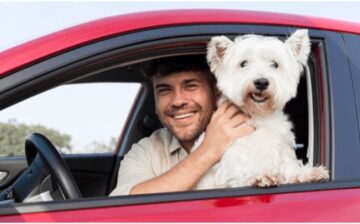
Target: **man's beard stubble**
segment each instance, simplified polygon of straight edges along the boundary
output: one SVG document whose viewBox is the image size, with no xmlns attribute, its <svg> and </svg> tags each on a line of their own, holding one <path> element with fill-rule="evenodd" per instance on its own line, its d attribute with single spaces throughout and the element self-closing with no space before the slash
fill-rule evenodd
<svg viewBox="0 0 360 224">
<path fill-rule="evenodd" d="M 165 124 L 162 120 L 163 119 L 160 119 L 164 127 L 165 127 L 177 138 L 179 142 L 188 141 L 195 141 L 205 130 L 211 118 L 211 115 L 204 115 L 203 120 L 199 120 L 193 121 L 197 123 L 192 128 L 192 129 L 186 131 L 185 133 L 181 131 L 177 131 L 170 125 Z M 197 114 L 201 115 L 202 109 L 199 105 L 195 104 L 191 109 L 187 106 L 186 106 L 179 108 L 171 108 L 167 111 L 165 111 L 165 115 L 168 116 L 173 116 L 181 111 L 182 113 L 187 112 L 191 112 L 195 111 Z"/>
</svg>

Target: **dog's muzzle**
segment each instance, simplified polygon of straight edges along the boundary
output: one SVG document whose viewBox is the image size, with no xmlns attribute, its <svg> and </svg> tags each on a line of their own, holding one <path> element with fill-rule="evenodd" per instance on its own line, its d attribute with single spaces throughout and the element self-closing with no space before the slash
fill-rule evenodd
<svg viewBox="0 0 360 224">
<path fill-rule="evenodd" d="M 253 81 L 254 87 L 255 87 L 253 91 L 251 91 L 250 95 L 251 99 L 257 103 L 262 103 L 268 100 L 268 92 L 267 94 L 265 90 L 268 89 L 269 85 L 270 84 L 268 79 L 264 78 L 260 78 Z"/>
</svg>

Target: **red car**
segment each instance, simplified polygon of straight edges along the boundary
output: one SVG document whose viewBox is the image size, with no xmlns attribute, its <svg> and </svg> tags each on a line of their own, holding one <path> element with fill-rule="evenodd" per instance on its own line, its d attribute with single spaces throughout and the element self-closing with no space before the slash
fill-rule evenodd
<svg viewBox="0 0 360 224">
<path fill-rule="evenodd" d="M 77 87 L 94 84 L 121 84 L 134 83 L 138 86 L 123 128 L 118 127 L 118 136 L 111 152 L 99 153 L 66 154 L 61 156 L 42 135 L 34 134 L 21 141 L 24 156 L 1 156 L 0 161 L 0 222 L 48 221 L 102 222 L 111 221 L 205 221 L 209 222 L 244 221 L 360 221 L 360 133 L 359 129 L 360 95 L 360 24 L 303 16 L 258 12 L 223 10 L 176 10 L 139 13 L 106 18 L 67 29 L 24 44 L 1 53 L 0 58 L 0 109 L 5 110 L 37 95 L 64 86 Z M 232 37 L 242 34 L 253 33 L 263 35 L 273 35 L 284 39 L 297 28 L 308 28 L 312 44 L 309 62 L 300 83 L 297 97 L 288 103 L 285 109 L 293 123 L 297 142 L 296 155 L 305 163 L 322 164 L 330 170 L 331 178 L 328 182 L 292 184 L 269 188 L 254 188 L 250 187 L 129 196 L 107 197 L 117 183 L 117 171 L 123 157 L 133 144 L 161 126 L 154 112 L 154 104 L 150 82 L 142 76 L 137 65 L 141 62 L 156 58 L 178 55 L 196 54 L 205 55 L 206 45 L 212 36 L 221 35 Z M 67 119 L 74 123 L 87 113 L 77 117 L 73 115 L 84 106 L 80 102 L 69 107 L 61 107 L 61 114 L 67 114 Z M 47 189 L 56 200 L 29 202 L 29 198 Z M 120 96 L 104 97 L 99 101 L 108 101 L 120 105 L 130 96 L 126 93 Z M 51 98 L 41 110 L 49 110 L 61 103 Z M 93 121 L 104 117 L 95 115 L 81 127 L 89 129 Z M 1 144 L 0 153 L 19 139 L 12 139 L 8 145 Z M 1 131 L 0 142 L 11 134 Z M 93 108 L 102 107 L 94 101 L 89 100 Z M 13 125 L 15 131 L 22 125 Z M 95 95 L 101 97 L 95 90 Z"/>
</svg>

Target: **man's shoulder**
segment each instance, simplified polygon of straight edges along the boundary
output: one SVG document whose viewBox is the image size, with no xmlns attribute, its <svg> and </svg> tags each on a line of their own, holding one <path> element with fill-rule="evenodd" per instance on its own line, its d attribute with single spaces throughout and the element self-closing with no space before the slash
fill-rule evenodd
<svg viewBox="0 0 360 224">
<path fill-rule="evenodd" d="M 152 157 L 159 154 L 164 155 L 166 154 L 173 149 L 175 144 L 171 133 L 165 128 L 161 128 L 153 132 L 150 136 L 142 138 L 141 140 L 134 144 L 133 145 L 131 149 L 128 153 L 128 154 L 135 155 L 140 155 L 138 154 L 144 155 L 148 155 Z"/>
</svg>

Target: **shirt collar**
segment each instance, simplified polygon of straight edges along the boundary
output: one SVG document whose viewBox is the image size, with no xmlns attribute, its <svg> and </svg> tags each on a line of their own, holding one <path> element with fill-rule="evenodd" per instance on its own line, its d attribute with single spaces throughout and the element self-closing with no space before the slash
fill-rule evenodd
<svg viewBox="0 0 360 224">
<path fill-rule="evenodd" d="M 176 151 L 180 149 L 182 149 L 182 147 L 180 143 L 177 138 L 173 135 L 171 133 L 171 141 L 169 146 L 169 150 L 170 154 L 172 154 Z M 201 143 L 203 141 L 205 134 L 204 136 L 204 133 L 198 137 L 195 142 L 190 151 L 190 153 L 191 153 L 196 150 L 197 146 L 201 144 L 198 143 Z M 184 150 L 186 151 L 185 148 Z"/>
<path fill-rule="evenodd" d="M 182 147 L 177 138 L 173 135 L 172 134 L 171 141 L 169 146 L 169 150 L 170 154 L 171 154 L 176 151 L 182 148 Z"/>
</svg>

